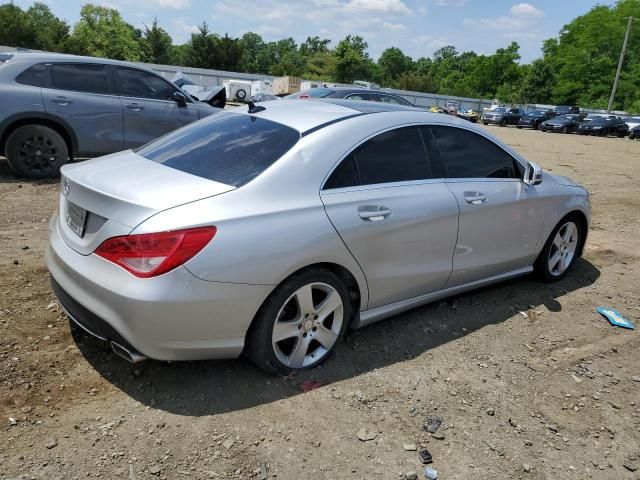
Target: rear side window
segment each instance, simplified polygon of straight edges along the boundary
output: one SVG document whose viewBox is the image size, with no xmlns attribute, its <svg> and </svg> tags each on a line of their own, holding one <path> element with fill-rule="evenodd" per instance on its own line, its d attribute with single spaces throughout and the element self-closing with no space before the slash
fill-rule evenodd
<svg viewBox="0 0 640 480">
<path fill-rule="evenodd" d="M 117 73 L 119 93 L 124 96 L 146 98 L 162 100 L 170 100 L 172 95 L 176 90 L 167 82 L 158 76 L 151 73 L 139 70 L 126 68 L 116 68 Z"/>
<path fill-rule="evenodd" d="M 325 184 L 325 189 L 342 188 L 358 185 L 368 185 L 429 179 L 434 177 L 426 155 L 419 127 L 404 127 L 380 134 L 365 142 L 348 155 L 334 171 Z"/>
<path fill-rule="evenodd" d="M 202 120 L 175 131 L 148 144 L 137 150 L 138 155 L 172 168 L 204 178 L 232 186 L 239 187 L 249 182 L 258 176 L 294 146 L 300 138 L 299 132 L 291 128 L 275 122 L 248 115 L 224 112 L 212 115 Z"/>
<path fill-rule="evenodd" d="M 439 152 L 446 169 L 448 178 L 519 178 L 520 173 L 517 169 L 516 162 L 510 154 L 486 138 L 473 132 L 460 128 L 440 126 L 432 126 L 427 128 L 433 133 L 432 142 Z"/>
<path fill-rule="evenodd" d="M 380 101 L 384 103 L 394 104 L 399 105 L 410 106 L 411 104 L 407 101 L 404 100 L 404 99 L 387 95 L 380 95 Z"/>
<path fill-rule="evenodd" d="M 18 83 L 25 85 L 40 87 L 44 86 L 45 72 L 45 68 L 46 68 L 44 64 L 35 64 L 30 67 L 17 76 L 15 80 Z"/>
<path fill-rule="evenodd" d="M 330 89 L 326 88 L 322 88 L 313 88 L 309 89 L 293 94 L 287 96 L 284 98 L 296 99 L 303 96 L 314 98 L 322 98 L 327 97 L 334 93 L 334 91 Z"/>
<path fill-rule="evenodd" d="M 64 90 L 102 94 L 108 94 L 109 90 L 106 66 L 99 64 L 89 64 L 71 63 L 69 64 L 53 64 L 51 67 L 53 88 Z"/>
</svg>

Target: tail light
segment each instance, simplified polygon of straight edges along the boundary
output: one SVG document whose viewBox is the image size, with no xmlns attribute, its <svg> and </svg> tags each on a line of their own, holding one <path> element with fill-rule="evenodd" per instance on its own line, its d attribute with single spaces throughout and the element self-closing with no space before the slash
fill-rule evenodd
<svg viewBox="0 0 640 480">
<path fill-rule="evenodd" d="M 120 266 L 135 276 L 142 278 L 154 277 L 165 273 L 185 263 L 199 252 L 212 240 L 216 233 L 216 227 L 210 226 L 155 233 L 130 235 L 114 237 L 106 240 L 96 249 L 95 254 Z"/>
</svg>

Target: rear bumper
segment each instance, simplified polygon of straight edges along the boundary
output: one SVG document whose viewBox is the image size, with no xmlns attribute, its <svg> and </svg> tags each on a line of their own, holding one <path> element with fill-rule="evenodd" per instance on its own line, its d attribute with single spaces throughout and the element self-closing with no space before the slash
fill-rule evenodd
<svg viewBox="0 0 640 480">
<path fill-rule="evenodd" d="M 61 303 L 76 323 L 97 337 L 113 341 L 146 357 L 161 360 L 190 360 L 238 357 L 244 346 L 244 337 L 252 319 L 273 287 L 266 285 L 251 285 L 210 282 L 199 279 L 182 267 L 155 278 L 139 279 L 113 264 L 95 255 L 80 255 L 65 244 L 58 231 L 57 218 L 53 218 L 50 228 L 50 241 L 46 254 L 46 263 L 51 274 L 53 288 Z"/>
<path fill-rule="evenodd" d="M 499 124 L 501 123 L 503 119 L 501 118 L 497 119 L 491 118 L 487 118 L 483 117 L 482 120 L 483 123 L 488 124 Z"/>
</svg>

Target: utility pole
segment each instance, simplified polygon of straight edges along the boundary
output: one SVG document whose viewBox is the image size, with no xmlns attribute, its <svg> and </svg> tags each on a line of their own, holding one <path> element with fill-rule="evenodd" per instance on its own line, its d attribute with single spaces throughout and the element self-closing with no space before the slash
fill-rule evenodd
<svg viewBox="0 0 640 480">
<path fill-rule="evenodd" d="M 621 72 L 623 66 L 624 56 L 630 34 L 633 18 L 634 17 L 628 17 L 628 23 L 624 41 L 621 53 L 613 86 L 607 109 L 607 113 L 610 113 L 612 108 Z"/>
</svg>

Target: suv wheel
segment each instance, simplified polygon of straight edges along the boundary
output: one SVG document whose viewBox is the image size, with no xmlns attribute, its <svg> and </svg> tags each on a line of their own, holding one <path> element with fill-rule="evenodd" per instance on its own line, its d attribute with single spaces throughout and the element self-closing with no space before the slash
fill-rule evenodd
<svg viewBox="0 0 640 480">
<path fill-rule="evenodd" d="M 277 287 L 265 302 L 255 318 L 246 338 L 245 355 L 268 373 L 286 375 L 296 371 L 312 368 L 326 360 L 346 329 L 352 314 L 352 309 L 347 289 L 339 278 L 331 272 L 323 269 L 309 269 L 292 277 Z"/>
<path fill-rule="evenodd" d="M 18 128 L 9 135 L 5 148 L 7 162 L 12 170 L 18 175 L 35 179 L 48 178 L 58 176 L 61 167 L 69 160 L 69 153 L 67 145 L 61 135 L 51 128 L 40 125 L 28 125 Z"/>
</svg>

